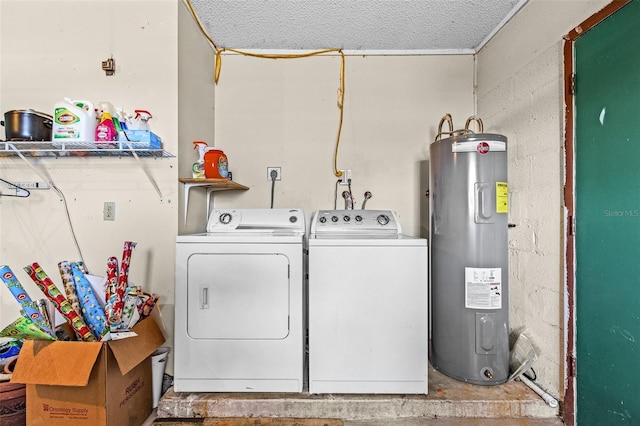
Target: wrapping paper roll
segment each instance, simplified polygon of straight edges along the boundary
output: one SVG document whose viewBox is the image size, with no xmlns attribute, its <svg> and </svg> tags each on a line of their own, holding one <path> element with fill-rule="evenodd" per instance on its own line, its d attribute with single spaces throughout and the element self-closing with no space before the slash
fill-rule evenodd
<svg viewBox="0 0 640 426">
<path fill-rule="evenodd" d="M 79 301 L 83 319 L 95 337 L 99 340 L 109 331 L 106 325 L 106 320 L 104 310 L 98 301 L 94 293 L 91 285 L 76 263 L 70 265 L 72 272 L 76 291 Z"/>
<path fill-rule="evenodd" d="M 0 278 L 6 285 L 9 290 L 21 306 L 24 311 L 26 316 L 38 327 L 51 336 L 55 336 L 52 326 L 45 319 L 42 315 L 37 306 L 32 300 L 22 286 L 15 275 L 9 267 L 5 265 L 0 268 Z"/>
<path fill-rule="evenodd" d="M 86 275 L 89 274 L 88 268 L 86 266 L 82 260 L 78 261 L 76 263 L 81 271 Z"/>
<path fill-rule="evenodd" d="M 152 294 L 145 293 L 146 299 L 143 304 L 139 307 L 140 319 L 143 319 L 149 316 L 151 312 L 157 303 L 158 299 L 159 299 L 159 295 L 154 293 Z"/>
<path fill-rule="evenodd" d="M 132 327 L 132 321 L 136 316 L 134 324 L 139 319 L 139 315 L 137 307 L 139 300 L 139 295 L 143 293 L 140 286 L 131 286 L 127 288 L 127 292 L 125 295 L 124 306 L 122 316 L 122 320 L 118 327 L 121 331 Z"/>
<path fill-rule="evenodd" d="M 105 299 L 105 311 L 109 324 L 116 326 L 121 322 L 121 315 L 117 317 L 113 309 L 118 302 L 118 294 L 117 290 L 118 282 L 118 261 L 116 257 L 110 257 L 107 262 L 106 280 Z"/>
<path fill-rule="evenodd" d="M 40 299 L 35 302 L 35 303 L 38 310 L 42 316 L 45 322 L 51 326 L 52 330 L 55 329 L 54 319 L 51 318 L 49 312 L 49 307 L 47 301 L 44 299 Z"/>
<path fill-rule="evenodd" d="M 74 280 L 74 276 L 71 268 L 71 264 L 67 261 L 63 261 L 58 264 L 59 272 L 63 283 L 64 291 L 65 289 L 66 298 L 76 312 L 80 315 L 82 314 L 80 303 L 76 290 L 76 286 Z"/>
<path fill-rule="evenodd" d="M 33 264 L 24 268 L 24 269 L 31 278 L 42 291 L 48 299 L 52 301 L 58 310 L 81 339 L 85 341 L 96 341 L 96 339 L 84 322 L 81 316 L 77 314 L 70 304 L 47 275 L 42 269 L 36 261 Z"/>
<path fill-rule="evenodd" d="M 128 273 L 131 260 L 132 251 L 135 247 L 136 243 L 127 241 L 124 244 L 122 259 L 119 270 L 117 290 L 118 295 L 118 304 L 114 305 L 114 312 L 120 312 L 124 307 L 124 298 L 128 284 Z"/>
<path fill-rule="evenodd" d="M 121 329 L 129 324 L 124 324 L 122 319 L 125 295 L 128 284 L 128 273 L 132 251 L 137 243 L 126 241 L 124 244 L 122 259 L 119 270 L 117 263 L 117 259 L 113 258 L 109 258 L 107 266 L 107 311 L 107 315 L 110 326 L 112 330 Z M 117 280 L 114 288 L 114 271 L 117 271 Z"/>
<path fill-rule="evenodd" d="M 25 316 L 21 316 L 1 331 L 0 332 L 0 337 L 9 337 L 17 339 L 24 339 L 55 340 L 57 339 L 55 337 L 45 332 L 37 325 L 35 323 Z"/>
</svg>

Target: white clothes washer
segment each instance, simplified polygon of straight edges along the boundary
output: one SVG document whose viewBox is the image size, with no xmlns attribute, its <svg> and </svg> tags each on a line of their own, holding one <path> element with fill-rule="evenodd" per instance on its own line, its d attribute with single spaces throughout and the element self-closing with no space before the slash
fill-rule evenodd
<svg viewBox="0 0 640 426">
<path fill-rule="evenodd" d="M 304 377 L 304 325 L 303 321 L 305 269 L 304 241 L 305 237 L 305 217 L 302 209 L 213 209 L 209 219 L 206 233 L 178 236 L 176 242 L 175 341 L 174 391 L 179 392 L 302 392 Z"/>
<path fill-rule="evenodd" d="M 321 210 L 313 214 L 308 242 L 308 328 L 309 350 L 309 393 L 331 393 L 426 394 L 428 390 L 428 253 L 427 240 L 403 235 L 396 213 L 384 210 Z"/>
</svg>

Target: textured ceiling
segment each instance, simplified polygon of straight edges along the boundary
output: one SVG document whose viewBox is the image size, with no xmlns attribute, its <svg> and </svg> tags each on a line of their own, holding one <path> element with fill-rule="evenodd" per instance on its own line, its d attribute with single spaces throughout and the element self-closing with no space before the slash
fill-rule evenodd
<svg viewBox="0 0 640 426">
<path fill-rule="evenodd" d="M 219 47 L 256 50 L 316 50 L 330 48 L 341 48 L 346 51 L 363 51 L 367 53 L 471 53 L 476 51 L 525 4 L 528 0 L 190 0 L 204 28 Z"/>
</svg>

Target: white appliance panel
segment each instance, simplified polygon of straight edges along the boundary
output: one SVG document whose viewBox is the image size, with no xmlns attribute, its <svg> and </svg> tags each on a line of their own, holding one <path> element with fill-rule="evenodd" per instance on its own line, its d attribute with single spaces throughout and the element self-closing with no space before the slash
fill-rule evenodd
<svg viewBox="0 0 640 426">
<path fill-rule="evenodd" d="M 189 235 L 179 235 L 176 240 L 175 337 L 174 391 L 179 392 L 302 392 L 304 378 L 305 331 L 304 316 L 304 283 L 306 267 L 304 252 L 304 214 L 300 209 L 282 210 L 241 209 L 223 212 L 232 214 L 234 218 L 250 219 L 249 225 L 239 223 L 236 229 Z M 222 212 L 213 211 L 219 218 Z M 207 298 L 201 291 L 206 288 Z"/>
<path fill-rule="evenodd" d="M 355 382 L 370 381 L 375 375 L 375 381 L 396 381 L 415 382 L 420 392 L 427 392 L 424 387 L 427 373 L 427 323 L 426 319 L 427 299 L 427 250 L 400 247 L 384 250 L 374 247 L 342 246 L 322 247 L 311 246 L 309 256 L 310 283 L 309 287 L 310 343 L 310 371 L 313 377 L 321 377 L 325 381 L 340 381 Z M 350 266 L 346 268 L 325 266 L 342 264 Z M 421 270 L 416 271 L 415 265 L 422 265 Z M 316 386 L 312 377 L 311 386 Z M 425 342 L 421 346 L 415 342 Z"/>
<path fill-rule="evenodd" d="M 360 211 L 319 211 L 314 215 L 311 233 L 308 240 L 308 264 L 309 393 L 386 393 L 427 394 L 428 388 L 428 248 L 426 239 L 414 238 L 400 234 L 400 226 L 394 213 L 390 211 L 374 211 L 364 214 Z M 383 225 L 377 221 L 381 215 L 392 219 Z M 357 220 L 355 215 L 362 215 L 361 220 Z M 314 230 L 323 231 L 315 235 Z"/>
<path fill-rule="evenodd" d="M 187 328 L 189 336 L 196 339 L 285 339 L 289 333 L 289 260 L 285 255 L 278 253 L 261 254 L 251 253 L 194 253 L 188 258 L 188 291 Z"/>
</svg>

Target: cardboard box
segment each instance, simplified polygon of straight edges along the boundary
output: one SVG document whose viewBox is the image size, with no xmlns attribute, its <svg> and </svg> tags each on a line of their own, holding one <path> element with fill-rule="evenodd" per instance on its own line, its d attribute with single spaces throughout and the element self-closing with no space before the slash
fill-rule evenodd
<svg viewBox="0 0 640 426">
<path fill-rule="evenodd" d="M 29 426 L 39 425 L 134 426 L 143 424 L 152 411 L 152 387 L 151 354 L 166 340 L 154 317 L 149 317 L 136 325 L 133 329 L 138 336 L 103 343 L 93 342 L 26 340 L 22 346 L 11 382 L 26 383 L 26 421 Z"/>
<path fill-rule="evenodd" d="M 123 149 L 128 148 L 129 143 L 133 149 L 161 149 L 162 145 L 161 138 L 157 135 L 152 132 L 145 130 L 126 130 L 125 133 L 128 140 L 120 140 Z"/>
</svg>

